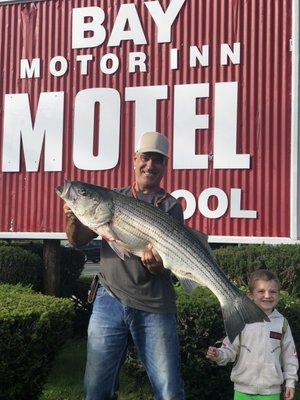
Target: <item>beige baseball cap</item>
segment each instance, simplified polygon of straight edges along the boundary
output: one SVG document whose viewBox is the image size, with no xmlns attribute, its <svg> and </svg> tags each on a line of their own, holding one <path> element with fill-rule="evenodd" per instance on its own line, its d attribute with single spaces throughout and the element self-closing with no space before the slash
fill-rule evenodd
<svg viewBox="0 0 300 400">
<path fill-rule="evenodd" d="M 166 136 L 158 132 L 145 132 L 141 137 L 137 148 L 137 152 L 139 153 L 143 153 L 152 152 L 159 153 L 165 156 L 166 157 L 168 157 L 169 142 Z"/>
</svg>

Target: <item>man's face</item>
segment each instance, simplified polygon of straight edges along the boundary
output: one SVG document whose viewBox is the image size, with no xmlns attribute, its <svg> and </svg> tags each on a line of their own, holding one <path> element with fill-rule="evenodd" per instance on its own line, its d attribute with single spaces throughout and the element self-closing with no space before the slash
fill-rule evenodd
<svg viewBox="0 0 300 400">
<path fill-rule="evenodd" d="M 155 189 L 159 187 L 161 179 L 162 179 L 166 168 L 167 162 L 167 158 L 162 155 L 158 153 L 152 152 L 146 153 L 136 153 L 134 157 L 134 162 L 135 176 L 137 184 L 140 188 Z"/>
<path fill-rule="evenodd" d="M 279 288 L 277 282 L 274 280 L 267 281 L 261 280 L 256 280 L 253 292 L 249 296 L 259 308 L 263 311 L 269 316 L 278 303 L 279 299 Z"/>
</svg>

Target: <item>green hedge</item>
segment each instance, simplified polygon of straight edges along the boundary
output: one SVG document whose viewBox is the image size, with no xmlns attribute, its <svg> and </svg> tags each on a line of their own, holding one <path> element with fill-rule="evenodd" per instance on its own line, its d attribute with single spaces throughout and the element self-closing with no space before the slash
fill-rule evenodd
<svg viewBox="0 0 300 400">
<path fill-rule="evenodd" d="M 60 265 L 61 271 L 61 297 L 68 297 L 72 296 L 77 285 L 78 280 L 84 268 L 85 261 L 85 257 L 83 253 L 79 250 L 71 247 L 67 247 L 61 246 L 61 261 Z"/>
<path fill-rule="evenodd" d="M 0 248 L 0 281 L 6 283 L 15 284 L 20 282 L 26 285 L 32 285 L 35 290 L 39 290 L 41 286 L 42 280 L 41 260 L 39 256 L 31 252 L 16 246 L 2 245 Z"/>
<path fill-rule="evenodd" d="M 37 399 L 49 369 L 50 363 L 54 354 L 62 343 L 72 335 L 72 327 L 74 315 L 74 304 L 69 300 L 56 298 L 35 293 L 30 288 L 19 285 L 0 284 L 0 291 L 0 377 L 0 398 L 8 400 L 33 400 Z"/>
<path fill-rule="evenodd" d="M 221 342 L 225 335 L 220 305 L 215 296 L 207 288 L 198 288 L 191 295 L 187 295 L 180 287 L 177 287 L 178 327 L 179 332 L 182 366 L 182 371 L 186 389 L 187 400 L 205 400 L 209 399 L 220 400 L 231 400 L 233 397 L 233 386 L 230 382 L 230 373 L 232 366 L 220 367 L 205 357 L 206 352 L 208 347 L 212 345 L 220 346 Z M 284 292 L 278 308 L 288 319 L 292 329 L 296 345 L 299 349 L 300 341 L 300 301 L 290 296 Z M 144 370 L 137 358 L 135 349 L 130 346 L 129 356 L 126 362 L 125 367 L 128 373 L 134 374 L 138 381 L 142 381 L 146 379 Z"/>
<path fill-rule="evenodd" d="M 73 289 L 72 298 L 75 304 L 75 310 L 76 316 L 74 326 L 74 330 L 76 335 L 82 336 L 86 336 L 89 318 L 92 310 L 92 305 L 89 303 L 87 301 L 88 292 L 93 278 L 92 276 L 81 276 L 77 281 Z"/>
<path fill-rule="evenodd" d="M 43 290 L 42 284 L 43 264 L 43 243 L 39 242 L 17 241 L 9 243 L 0 242 L 0 281 L 13 284 L 17 283 L 28 284 L 32 285 L 34 290 L 42 292 Z M 69 247 L 61 246 L 60 268 L 61 274 L 61 291 L 60 295 L 63 297 L 70 297 L 73 293 L 74 288 L 81 273 L 84 267 L 84 254 L 79 250 Z"/>
<path fill-rule="evenodd" d="M 191 295 L 187 295 L 178 285 L 177 289 L 178 325 L 182 363 L 182 371 L 187 393 L 187 399 L 228 399 L 233 398 L 232 393 L 232 387 L 229 382 L 230 367 L 220 368 L 216 364 L 208 362 L 205 356 L 208 347 L 222 340 L 225 334 L 222 317 L 221 309 L 219 303 L 215 297 L 208 289 L 204 288 L 197 289 Z"/>
<path fill-rule="evenodd" d="M 283 289 L 294 295 L 300 295 L 300 245 L 291 245 L 254 245 L 232 246 L 222 247 L 213 251 L 219 264 L 223 269 L 228 277 L 239 286 L 246 286 L 250 273 L 257 269 L 264 268 L 272 270 L 277 273 Z"/>
</svg>

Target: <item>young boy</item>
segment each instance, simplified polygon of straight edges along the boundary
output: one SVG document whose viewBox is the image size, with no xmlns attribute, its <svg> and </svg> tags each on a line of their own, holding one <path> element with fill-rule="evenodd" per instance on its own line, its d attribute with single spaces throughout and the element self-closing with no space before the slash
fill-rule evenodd
<svg viewBox="0 0 300 400">
<path fill-rule="evenodd" d="M 270 322 L 247 324 L 241 334 L 231 344 L 226 336 L 223 342 L 221 348 L 209 347 L 206 357 L 214 361 L 219 365 L 225 365 L 229 362 L 235 362 L 231 375 L 231 379 L 234 383 L 234 400 L 256 400 L 260 399 L 273 400 L 280 400 L 281 386 L 285 381 L 285 387 L 284 400 L 293 400 L 295 393 L 295 383 L 297 379 L 298 360 L 293 339 L 290 328 L 286 320 L 275 308 L 278 303 L 280 286 L 277 276 L 269 270 L 261 269 L 252 273 L 249 280 L 249 296 L 254 302 L 259 307 L 268 315 Z"/>
</svg>

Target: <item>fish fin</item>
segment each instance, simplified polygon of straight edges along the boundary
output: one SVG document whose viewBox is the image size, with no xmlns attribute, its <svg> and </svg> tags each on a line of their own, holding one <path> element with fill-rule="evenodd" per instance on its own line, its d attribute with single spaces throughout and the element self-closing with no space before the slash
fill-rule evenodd
<svg viewBox="0 0 300 400">
<path fill-rule="evenodd" d="M 101 235 L 102 239 L 106 240 L 109 245 L 118 256 L 123 260 L 124 260 L 125 256 L 130 257 L 130 253 L 132 253 L 131 249 L 125 243 L 120 240 L 119 239 L 115 232 L 110 224 L 105 224 L 98 228 L 97 233 Z"/>
<path fill-rule="evenodd" d="M 125 256 L 130 257 L 130 253 L 129 251 L 130 249 L 122 242 L 118 240 L 109 240 L 107 241 L 109 245 L 118 256 L 123 260 L 125 259 Z"/>
<path fill-rule="evenodd" d="M 246 324 L 258 322 L 269 321 L 269 319 L 265 313 L 251 300 L 245 295 L 239 292 L 237 296 L 233 301 L 228 299 L 222 306 L 222 310 L 226 334 L 232 344 L 234 340 L 244 328 Z"/>
<path fill-rule="evenodd" d="M 200 284 L 190 279 L 182 277 L 178 277 L 178 279 L 183 289 L 189 294 L 193 291 L 196 287 L 201 286 Z"/>
<path fill-rule="evenodd" d="M 100 225 L 102 226 L 98 227 L 96 231 L 102 238 L 108 242 L 111 241 L 115 241 L 119 239 L 111 227 L 109 223 L 108 224 Z"/>
<path fill-rule="evenodd" d="M 176 276 L 184 291 L 188 293 L 189 294 L 196 288 L 200 286 L 203 286 L 198 282 L 197 282 L 192 279 L 186 277 L 186 274 L 182 273 L 179 268 L 174 267 L 174 265 L 170 263 L 168 259 L 166 257 L 162 257 L 163 261 L 163 264 L 164 268 L 171 270 L 174 275 Z"/>
</svg>

